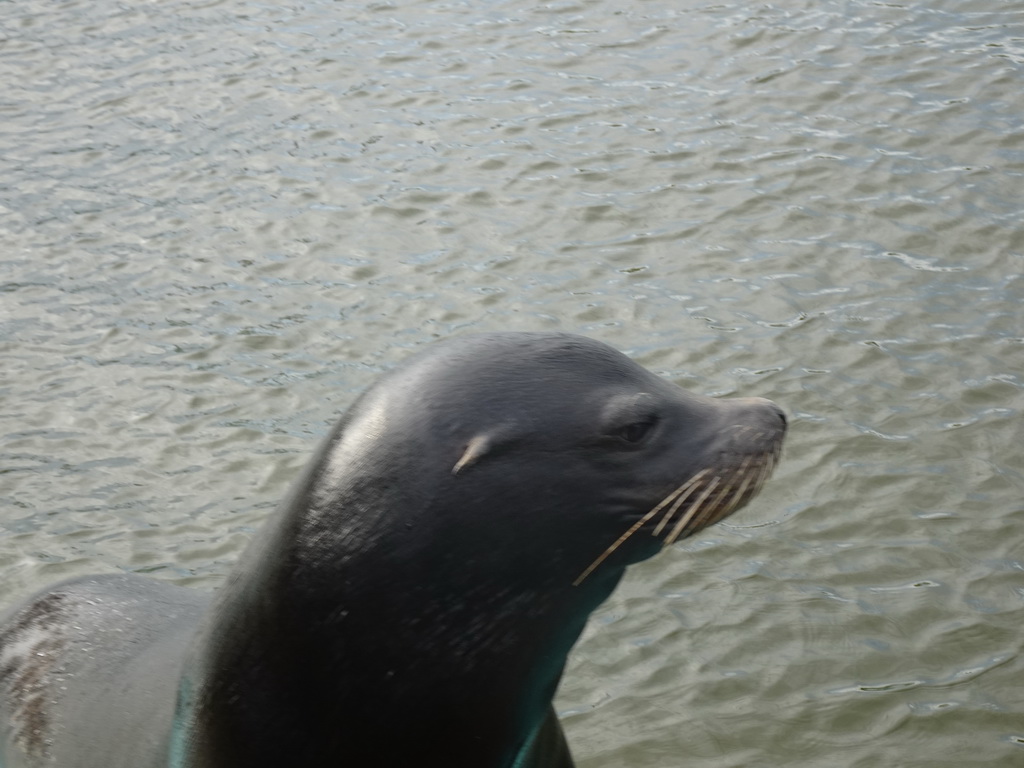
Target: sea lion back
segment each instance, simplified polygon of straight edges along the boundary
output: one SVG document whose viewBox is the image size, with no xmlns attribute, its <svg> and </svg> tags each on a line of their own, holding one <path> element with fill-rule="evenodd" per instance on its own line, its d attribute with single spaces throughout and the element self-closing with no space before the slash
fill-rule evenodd
<svg viewBox="0 0 1024 768">
<path fill-rule="evenodd" d="M 5 768 L 146 768 L 166 765 L 168 732 L 173 719 L 177 683 L 186 650 L 209 596 L 202 592 L 173 586 L 142 577 L 116 574 L 81 578 L 57 584 L 27 599 L 0 619 L 0 767 Z"/>
</svg>

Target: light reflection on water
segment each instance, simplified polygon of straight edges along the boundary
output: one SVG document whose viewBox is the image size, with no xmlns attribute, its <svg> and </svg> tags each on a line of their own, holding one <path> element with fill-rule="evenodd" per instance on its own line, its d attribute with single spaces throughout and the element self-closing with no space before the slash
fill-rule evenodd
<svg viewBox="0 0 1024 768">
<path fill-rule="evenodd" d="M 638 568 L 597 616 L 574 657 L 559 699 L 580 766 L 1015 765 L 1021 760 L 1020 638 L 1024 569 L 1017 529 L 1021 521 L 1022 225 L 1021 13 L 993 0 L 914 7 L 860 2 L 755 6 L 732 3 L 312 3 L 296 6 L 28 2 L 3 17 L 0 215 L 0 393 L 2 407 L 0 581 L 12 596 L 64 575 L 126 568 L 185 583 L 215 586 L 337 413 L 380 372 L 433 338 L 471 330 L 560 328 L 603 338 L 683 386 L 719 395 L 765 395 L 785 405 L 793 423 L 783 466 L 760 500 L 732 521 Z"/>
</svg>

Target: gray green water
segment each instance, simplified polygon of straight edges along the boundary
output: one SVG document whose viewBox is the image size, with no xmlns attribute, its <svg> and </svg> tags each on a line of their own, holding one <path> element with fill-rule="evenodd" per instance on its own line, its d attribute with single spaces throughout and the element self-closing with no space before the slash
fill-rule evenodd
<svg viewBox="0 0 1024 768">
<path fill-rule="evenodd" d="M 782 468 L 759 499 L 729 522 L 638 567 L 597 615 L 575 652 L 558 703 L 581 768 L 1024 766 L 1024 4 L 1005 0 L 704 2 L 657 0 L 302 2 L 21 2 L 0 5 L 0 592 L 10 599 L 61 576 L 122 569 L 214 588 L 336 415 L 381 371 L 433 339 L 480 329 L 560 329 L 600 337 L 682 386 L 710 394 L 768 396 L 788 408 L 792 427 Z"/>
</svg>

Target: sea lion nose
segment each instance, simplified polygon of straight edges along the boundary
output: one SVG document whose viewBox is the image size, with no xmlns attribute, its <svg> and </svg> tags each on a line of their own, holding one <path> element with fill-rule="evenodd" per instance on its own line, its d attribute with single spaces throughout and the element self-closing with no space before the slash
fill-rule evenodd
<svg viewBox="0 0 1024 768">
<path fill-rule="evenodd" d="M 781 429 L 785 430 L 787 427 L 787 418 L 785 413 L 782 408 L 772 401 L 766 399 L 762 399 L 765 406 L 775 416 L 779 423 Z"/>
<path fill-rule="evenodd" d="M 764 427 L 783 432 L 787 429 L 787 418 L 782 408 L 772 401 L 762 397 L 750 397 L 746 398 L 736 398 L 731 401 L 745 413 L 748 414 Z"/>
</svg>

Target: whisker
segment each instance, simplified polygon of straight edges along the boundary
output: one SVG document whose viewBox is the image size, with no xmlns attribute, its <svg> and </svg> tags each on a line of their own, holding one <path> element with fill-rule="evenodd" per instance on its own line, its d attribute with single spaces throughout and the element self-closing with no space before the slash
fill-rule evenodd
<svg viewBox="0 0 1024 768">
<path fill-rule="evenodd" d="M 746 479 L 750 477 L 751 473 L 750 465 L 755 458 L 751 455 L 746 455 L 740 465 L 736 470 L 733 476 L 738 477 L 742 476 Z"/>
<path fill-rule="evenodd" d="M 691 527 L 693 530 L 701 529 L 716 522 L 730 513 L 735 508 L 735 499 L 731 496 L 728 504 L 721 504 L 732 487 L 731 482 L 735 475 L 730 478 L 730 484 L 721 492 L 717 496 L 711 504 L 707 505 L 703 511 L 692 520 Z"/>
<path fill-rule="evenodd" d="M 651 511 L 656 513 L 662 509 L 670 502 L 680 494 L 684 492 L 684 498 L 709 470 L 706 468 L 692 476 L 685 482 L 673 491 Z M 671 506 L 677 507 L 678 501 Z"/>
<path fill-rule="evenodd" d="M 676 540 L 682 531 L 694 516 L 700 509 L 704 503 L 720 482 L 721 478 L 716 476 L 707 487 L 704 492 L 697 500 L 691 508 L 681 517 L 679 521 L 665 540 L 665 545 L 670 545 Z"/>
<path fill-rule="evenodd" d="M 734 470 L 728 479 L 728 483 L 718 495 L 702 516 L 693 519 L 692 524 L 694 528 L 702 527 L 705 523 L 712 524 L 726 517 L 737 508 L 743 497 L 743 493 L 750 483 L 751 473 L 749 466 L 754 459 L 750 454 L 744 457 L 739 467 Z M 738 492 L 733 492 L 735 481 L 739 478 L 743 478 Z"/>
<path fill-rule="evenodd" d="M 735 473 L 730 476 L 725 486 L 718 494 L 708 509 L 713 510 L 719 507 L 723 501 L 731 492 L 733 487 L 732 482 L 735 478 Z M 699 520 L 695 523 L 699 524 L 701 521 Z"/>
<path fill-rule="evenodd" d="M 680 507 L 689 499 L 692 494 L 700 489 L 699 483 L 692 487 L 684 494 L 678 498 L 672 506 L 665 514 L 652 532 L 653 536 L 657 537 L 671 520 Z"/>
<path fill-rule="evenodd" d="M 577 586 L 584 580 L 609 556 L 638 530 L 681 493 L 685 494 L 683 497 L 684 501 L 695 483 L 699 482 L 700 478 L 710 470 L 705 469 L 695 475 L 671 492 L 659 503 L 637 521 L 588 566 L 574 582 L 572 586 Z"/>
<path fill-rule="evenodd" d="M 573 586 L 578 586 L 588 576 L 609 556 L 641 527 L 649 520 L 653 517 L 657 510 L 657 507 L 646 514 L 635 523 L 611 545 L 589 565 L 573 583 Z"/>
<path fill-rule="evenodd" d="M 730 515 L 738 506 L 736 496 L 730 496 L 726 503 L 718 506 L 711 506 L 694 524 L 694 529 L 702 529 L 716 524 Z"/>
<path fill-rule="evenodd" d="M 686 492 L 675 501 L 652 532 L 653 536 L 657 537 L 682 505 L 699 486 L 699 482 L 704 476 L 710 472 L 710 468 L 706 468 L 696 474 L 679 489 L 680 491 L 685 490 Z"/>
<path fill-rule="evenodd" d="M 760 477 L 758 487 L 760 488 L 770 477 L 774 469 L 775 461 L 773 456 L 768 455 L 764 463 Z"/>
<path fill-rule="evenodd" d="M 742 482 L 736 495 L 737 502 L 742 501 L 745 492 L 750 485 L 752 481 L 753 477 L 752 473 L 749 473 L 744 476 L 743 482 Z"/>
</svg>

